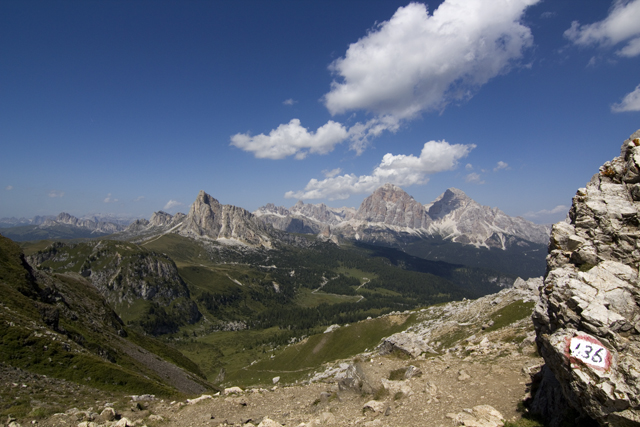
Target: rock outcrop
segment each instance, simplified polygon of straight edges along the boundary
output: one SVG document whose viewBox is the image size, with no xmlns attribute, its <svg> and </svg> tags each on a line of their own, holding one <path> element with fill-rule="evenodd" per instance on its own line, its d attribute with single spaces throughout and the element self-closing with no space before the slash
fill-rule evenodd
<svg viewBox="0 0 640 427">
<path fill-rule="evenodd" d="M 107 302 L 116 307 L 116 311 L 123 315 L 132 304 L 139 300 L 144 300 L 165 311 L 160 317 L 167 317 L 169 312 L 173 317 L 149 326 L 147 332 L 155 334 L 173 332 L 180 324 L 193 324 L 202 317 L 195 302 L 190 299 L 189 289 L 181 277 L 173 260 L 166 255 L 148 251 L 134 244 L 104 240 L 73 244 L 58 242 L 28 257 L 29 264 L 38 268 L 53 271 L 59 273 L 78 272 L 94 286 Z"/>
<path fill-rule="evenodd" d="M 547 261 L 547 273 L 533 317 L 539 349 L 546 362 L 532 408 L 545 415 L 550 426 L 559 425 L 564 417 L 581 418 L 584 426 L 591 418 L 601 425 L 622 426 L 640 426 L 640 288 L 638 280 L 638 268 L 640 264 L 640 166 L 640 130 L 623 143 L 620 156 L 604 164 L 586 187 L 577 190 L 567 221 L 553 225 Z M 560 413 L 559 399 L 564 399 L 575 413 Z"/>
<path fill-rule="evenodd" d="M 179 234 L 190 237 L 215 239 L 213 240 L 226 239 L 236 241 L 247 244 L 267 247 L 271 247 L 271 228 L 258 219 L 245 209 L 230 205 L 222 205 L 214 198 L 201 190 L 178 231 Z"/>
</svg>

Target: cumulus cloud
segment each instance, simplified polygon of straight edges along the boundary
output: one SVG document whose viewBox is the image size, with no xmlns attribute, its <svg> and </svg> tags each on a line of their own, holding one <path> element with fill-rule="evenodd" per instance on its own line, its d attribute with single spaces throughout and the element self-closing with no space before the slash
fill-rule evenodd
<svg viewBox="0 0 640 427">
<path fill-rule="evenodd" d="M 621 112 L 640 111 L 640 84 L 635 89 L 624 97 L 621 102 L 616 104 L 612 105 L 611 110 L 614 112 Z"/>
<path fill-rule="evenodd" d="M 394 155 L 390 153 L 384 155 L 382 161 L 374 169 L 371 175 L 356 176 L 355 174 L 347 174 L 328 177 L 322 180 L 311 179 L 302 191 L 290 191 L 285 194 L 285 198 L 310 199 L 327 199 L 332 200 L 345 199 L 354 194 L 373 192 L 377 188 L 386 183 L 390 183 L 402 186 L 407 186 L 415 184 L 424 184 L 428 182 L 428 175 L 453 169 L 457 166 L 458 160 L 468 155 L 468 154 L 476 145 L 450 144 L 445 141 L 430 141 L 425 143 L 419 156 L 409 155 Z"/>
<path fill-rule="evenodd" d="M 107 196 L 104 200 L 104 203 L 113 203 L 118 202 L 118 199 L 112 198 L 111 192 L 110 194 L 109 192 Z"/>
<path fill-rule="evenodd" d="M 355 110 L 366 110 L 380 117 L 391 116 L 396 120 L 413 118 L 423 111 L 440 110 L 450 103 L 470 98 L 476 90 L 490 79 L 508 71 L 513 64 L 532 43 L 531 30 L 519 22 L 526 8 L 540 0 L 446 0 L 430 15 L 425 4 L 412 3 L 397 10 L 390 20 L 379 24 L 360 40 L 350 45 L 345 55 L 332 63 L 329 68 L 340 78 L 332 83 L 330 92 L 324 96 L 325 105 L 333 115 Z"/>
<path fill-rule="evenodd" d="M 304 159 L 309 153 L 320 154 L 326 154 L 332 151 L 336 145 L 348 138 L 348 130 L 341 124 L 330 120 L 314 132 L 310 131 L 302 126 L 299 119 L 293 119 L 287 124 L 282 124 L 271 131 L 269 135 L 261 134 L 255 136 L 239 133 L 231 137 L 231 144 L 245 151 L 251 152 L 258 158 L 281 159 L 292 155 L 297 159 Z"/>
<path fill-rule="evenodd" d="M 13 190 L 13 186 L 11 185 L 9 185 L 5 187 L 5 190 L 9 191 Z"/>
<path fill-rule="evenodd" d="M 570 207 L 563 205 L 559 205 L 549 210 L 545 209 L 535 212 L 531 211 L 524 214 L 523 216 L 527 218 L 538 218 L 551 215 L 564 214 L 568 213 Z"/>
<path fill-rule="evenodd" d="M 184 204 L 175 200 L 169 200 L 166 204 L 163 209 L 165 210 L 169 210 L 176 207 L 183 205 Z"/>
<path fill-rule="evenodd" d="M 289 106 L 293 105 L 297 103 L 297 101 L 291 98 L 288 99 L 284 101 L 283 102 L 284 105 L 288 105 Z"/>
<path fill-rule="evenodd" d="M 62 191 L 51 190 L 48 194 L 49 197 L 52 198 L 59 198 L 64 196 L 66 194 Z"/>
<path fill-rule="evenodd" d="M 495 172 L 505 169 L 509 169 L 509 165 L 505 162 L 501 161 L 498 161 L 497 166 L 492 170 Z"/>
<path fill-rule="evenodd" d="M 446 0 L 430 15 L 425 4 L 413 3 L 399 8 L 389 20 L 378 24 L 359 40 L 349 46 L 344 56 L 331 63 L 329 67 L 336 77 L 322 101 L 332 115 L 361 110 L 374 114 L 366 122 L 357 122 L 347 129 L 340 123 L 330 121 L 313 133 L 302 127 L 298 119 L 294 119 L 265 135 L 250 136 L 246 133 L 239 133 L 231 137 L 231 145 L 253 153 L 258 158 L 281 159 L 292 155 L 301 160 L 309 154 L 324 154 L 333 150 L 336 144 L 349 140 L 349 148 L 360 155 L 373 139 L 385 131 L 396 132 L 405 121 L 415 118 L 424 112 L 441 110 L 451 103 L 467 100 L 483 85 L 493 78 L 508 71 L 522 57 L 524 50 L 532 45 L 531 29 L 519 23 L 526 9 L 541 0 Z M 290 105 L 297 102 L 288 98 L 283 104 Z"/>
<path fill-rule="evenodd" d="M 567 38 L 577 45 L 586 46 L 592 45 L 613 46 L 620 43 L 626 43 L 623 47 L 616 52 L 619 56 L 632 57 L 640 55 L 640 26 L 637 25 L 640 20 L 640 0 L 615 0 L 609 12 L 609 14 L 604 20 L 590 24 L 582 25 L 577 21 L 572 22 L 571 27 L 563 33 Z"/>
<path fill-rule="evenodd" d="M 469 183 L 478 184 L 483 184 L 486 182 L 485 181 L 481 179 L 481 175 L 477 173 L 469 173 L 465 178 L 465 182 Z"/>
</svg>

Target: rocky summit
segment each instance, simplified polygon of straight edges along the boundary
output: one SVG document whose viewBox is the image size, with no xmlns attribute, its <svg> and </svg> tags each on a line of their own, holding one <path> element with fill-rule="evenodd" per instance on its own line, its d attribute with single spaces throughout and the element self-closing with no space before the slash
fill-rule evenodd
<svg viewBox="0 0 640 427">
<path fill-rule="evenodd" d="M 188 237 L 234 244 L 235 243 L 254 246 L 271 247 L 275 232 L 271 226 L 261 221 L 245 209 L 231 205 L 224 205 L 204 191 L 200 191 L 188 214 L 178 213 L 173 215 L 160 211 L 153 214 L 150 220 L 137 220 L 121 233 L 113 237 L 141 241 L 164 234 L 173 233 Z"/>
<path fill-rule="evenodd" d="M 550 227 L 535 224 L 520 217 L 511 218 L 499 209 L 480 205 L 459 189 L 450 188 L 429 205 L 423 205 L 399 187 L 392 184 L 385 184 L 365 199 L 357 210 L 346 208 L 335 209 L 323 205 L 305 204 L 299 201 L 294 207 L 287 209 L 269 204 L 254 212 L 260 219 L 278 229 L 291 232 L 313 233 L 388 245 L 409 242 L 431 237 L 437 237 L 453 242 L 477 247 L 506 249 L 514 245 L 524 245 L 528 242 L 547 245 Z"/>
<path fill-rule="evenodd" d="M 577 418 L 582 426 L 594 421 L 601 425 L 620 426 L 640 426 L 640 289 L 638 279 L 638 269 L 640 265 L 639 217 L 640 197 L 640 130 L 623 143 L 620 156 L 604 164 L 587 185 L 576 192 L 567 221 L 556 224 L 552 228 L 548 260 L 548 270 L 533 317 L 540 351 L 545 360 L 545 366 L 539 377 L 538 391 L 532 405 L 533 410 L 543 414 L 550 426 L 558 426 L 567 418 Z"/>
<path fill-rule="evenodd" d="M 379 188 L 363 201 L 354 219 L 368 222 L 379 223 L 400 227 L 406 227 L 416 229 L 427 228 L 431 221 L 432 221 L 423 205 L 416 201 L 411 196 L 395 185 L 387 184 Z"/>
<path fill-rule="evenodd" d="M 269 228 L 259 221 L 249 212 L 244 209 L 230 205 L 222 205 L 214 198 L 203 191 L 200 191 L 178 233 L 190 237 L 206 237 L 214 239 L 230 239 L 256 245 L 270 246 Z"/>
</svg>

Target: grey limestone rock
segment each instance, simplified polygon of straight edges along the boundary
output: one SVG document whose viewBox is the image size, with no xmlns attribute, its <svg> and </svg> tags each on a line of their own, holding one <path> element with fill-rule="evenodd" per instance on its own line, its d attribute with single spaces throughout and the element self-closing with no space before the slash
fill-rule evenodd
<svg viewBox="0 0 640 427">
<path fill-rule="evenodd" d="M 640 264 L 640 204 L 634 195 L 639 177 L 638 160 L 640 156 L 640 130 L 622 144 L 621 155 L 603 165 L 586 187 L 578 190 L 573 200 L 568 222 L 556 223 L 552 229 L 547 260 L 547 273 L 540 291 L 540 297 L 532 316 L 536 330 L 538 348 L 546 361 L 545 375 L 534 399 L 533 408 L 548 408 L 542 411 L 551 425 L 559 425 L 561 416 L 548 409 L 559 405 L 548 402 L 561 396 L 581 417 L 593 419 L 601 425 L 622 426 L 640 426 L 640 288 L 638 280 L 638 268 Z"/>
<path fill-rule="evenodd" d="M 270 227 L 258 219 L 252 214 L 244 209 L 230 205 L 222 205 L 215 199 L 201 190 L 179 229 L 179 234 L 192 237 L 201 237 L 213 239 L 227 239 L 246 244 L 269 247 L 271 246 Z"/>
</svg>

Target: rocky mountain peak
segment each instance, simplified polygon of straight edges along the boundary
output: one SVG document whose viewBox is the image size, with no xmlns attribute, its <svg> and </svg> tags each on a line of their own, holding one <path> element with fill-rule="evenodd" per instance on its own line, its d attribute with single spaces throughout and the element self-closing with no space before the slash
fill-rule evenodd
<svg viewBox="0 0 640 427">
<path fill-rule="evenodd" d="M 173 217 L 173 216 L 167 213 L 162 211 L 157 211 L 159 212 L 154 212 L 149 221 L 149 225 L 150 224 L 154 226 L 163 226 L 168 225 L 171 221 Z"/>
<path fill-rule="evenodd" d="M 261 207 L 256 211 L 255 210 L 254 215 L 258 216 L 267 215 L 272 215 L 285 216 L 289 215 L 289 210 L 281 206 L 276 206 L 272 203 L 267 203 L 266 205 Z"/>
<path fill-rule="evenodd" d="M 449 188 L 437 198 L 434 201 L 428 209 L 429 215 L 432 219 L 440 218 L 457 209 L 463 208 L 472 203 L 477 203 L 461 190 L 454 188 Z"/>
<path fill-rule="evenodd" d="M 65 212 L 62 212 L 56 217 L 55 221 L 56 221 L 67 224 L 74 224 L 78 222 L 78 218 L 75 217 Z"/>
<path fill-rule="evenodd" d="M 371 196 L 367 197 L 362 203 L 354 219 L 363 221 L 379 223 L 396 226 L 414 228 L 426 228 L 431 221 L 423 205 L 418 202 L 411 196 L 399 187 L 392 184 L 386 184 L 373 192 Z"/>
<path fill-rule="evenodd" d="M 213 239 L 228 239 L 247 244 L 267 246 L 271 245 L 269 227 L 245 209 L 230 205 L 222 205 L 213 197 L 201 190 L 191 207 L 189 213 L 184 219 L 178 232 L 183 235 L 194 237 L 203 237 Z"/>
</svg>

